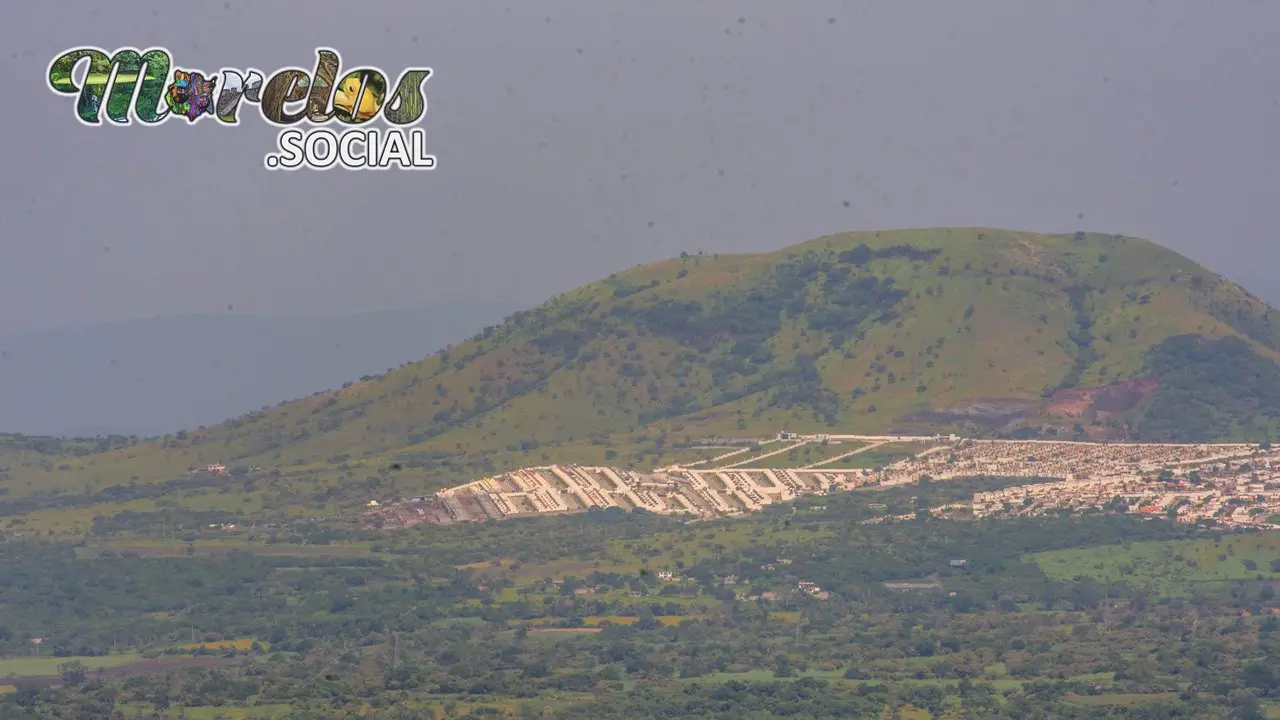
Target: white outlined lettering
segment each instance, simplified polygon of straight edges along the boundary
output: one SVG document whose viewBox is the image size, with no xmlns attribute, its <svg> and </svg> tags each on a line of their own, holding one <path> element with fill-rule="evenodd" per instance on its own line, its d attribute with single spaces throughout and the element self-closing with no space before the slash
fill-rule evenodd
<svg viewBox="0 0 1280 720">
<path fill-rule="evenodd" d="M 241 125 L 238 115 L 245 102 L 256 104 L 264 121 L 279 128 L 276 151 L 263 157 L 264 168 L 289 170 L 342 168 L 359 170 L 436 169 L 436 156 L 428 152 L 425 130 L 414 127 L 425 115 L 428 103 L 421 87 L 435 74 L 430 66 L 405 68 L 392 85 L 392 75 L 371 64 L 344 70 L 341 55 L 333 48 L 317 47 L 313 70 L 287 66 L 267 75 L 251 66 L 225 66 L 215 75 L 177 63 L 169 50 L 157 46 L 144 51 L 126 46 L 111 53 L 97 46 L 81 46 L 64 51 L 46 66 L 47 85 L 56 96 L 75 99 L 75 117 L 85 126 L 144 124 L 151 125 L 181 117 L 187 125 L 212 117 L 213 123 L 233 127 Z M 390 127 L 370 127 L 379 118 Z"/>
<path fill-rule="evenodd" d="M 328 129 L 320 128 L 305 131 L 297 128 L 286 128 L 277 137 L 278 152 L 264 157 L 264 166 L 269 169 L 291 170 L 306 169 L 325 170 L 335 167 L 351 170 L 432 170 L 436 168 L 436 155 L 426 152 L 426 131 L 420 128 L 402 129 L 350 129 L 338 134 Z"/>
</svg>

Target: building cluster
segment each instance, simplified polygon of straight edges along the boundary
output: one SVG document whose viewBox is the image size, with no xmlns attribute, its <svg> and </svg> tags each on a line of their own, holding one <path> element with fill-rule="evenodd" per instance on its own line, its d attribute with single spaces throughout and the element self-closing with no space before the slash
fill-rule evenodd
<svg viewBox="0 0 1280 720">
<path fill-rule="evenodd" d="M 210 464 L 197 468 L 191 469 L 188 474 L 197 474 L 202 473 L 219 475 L 217 474 L 226 474 L 229 472 L 224 464 Z"/>
<path fill-rule="evenodd" d="M 830 593 L 823 590 L 817 582 L 804 580 L 798 580 L 793 589 L 793 593 L 805 595 L 821 600 L 830 599 Z M 737 596 L 743 600 L 777 600 L 783 597 L 782 593 L 777 590 L 766 590 L 757 594 L 745 594 Z M 748 579 L 741 579 L 735 573 L 721 577 L 721 585 L 728 586 L 744 585 L 749 586 L 753 583 Z M 776 570 L 776 565 L 768 564 L 761 569 Z M 780 558 L 779 564 L 789 564 L 789 560 L 784 563 Z"/>
<path fill-rule="evenodd" d="M 666 469 L 649 473 L 606 467 L 571 465 L 553 465 L 524 468 L 441 491 L 434 496 L 414 498 L 407 503 L 436 507 L 440 522 L 459 522 L 576 512 L 613 508 L 706 518 L 736 515 L 757 510 L 774 503 L 790 501 L 802 495 L 821 494 L 866 485 L 871 479 L 860 472 L 799 469 L 721 470 Z"/>
<path fill-rule="evenodd" d="M 612 508 L 670 514 L 700 514 L 691 489 L 675 487 L 671 480 L 662 476 L 612 468 L 571 465 L 551 465 L 543 467 L 524 468 L 442 491 L 429 500 L 453 509 L 449 514 L 455 520 L 479 520 L 538 514 L 552 514 Z"/>
<path fill-rule="evenodd" d="M 827 599 L 831 596 L 825 591 L 815 582 L 802 580 L 797 583 L 797 591 L 819 599 Z"/>
<path fill-rule="evenodd" d="M 871 446 L 909 442 L 919 451 L 913 456 L 877 469 L 752 468 L 750 460 L 716 468 L 670 466 L 649 472 L 566 464 L 524 468 L 482 479 L 431 495 L 367 511 L 393 525 L 464 522 L 609 509 L 636 510 L 701 518 L 733 516 L 806 495 L 820 495 L 868 487 L 888 487 L 918 482 L 926 477 L 933 481 L 979 476 L 1035 478 L 1036 482 L 973 497 L 972 511 L 976 516 L 1033 514 L 1051 511 L 1092 509 L 1174 515 L 1189 522 L 1210 516 L 1224 522 L 1260 524 L 1280 510 L 1280 457 L 1251 444 L 1163 444 L 981 440 L 939 436 L 786 436 L 798 442 L 858 440 Z"/>
<path fill-rule="evenodd" d="M 1226 525 L 1275 528 L 1280 524 L 1273 521 L 1280 516 L 1280 456 L 1254 448 L 1228 459 L 1214 454 L 1211 459 L 1182 464 L 1170 463 L 1164 467 L 1083 479 L 1071 479 L 1015 486 L 998 491 L 974 494 L 972 511 L 975 516 L 1030 516 L 1058 512 L 1116 512 L 1168 518 L 1187 523 L 1211 521 Z"/>
<path fill-rule="evenodd" d="M 1259 445 L 1241 444 L 1208 444 L 1100 443 L 1091 442 L 967 440 L 935 445 L 908 460 L 896 463 L 873 473 L 874 480 L 881 485 L 894 485 L 916 481 L 926 475 L 935 480 L 980 476 L 1057 478 L 1084 481 L 1100 478 L 1140 477 L 1162 470 L 1251 457 L 1260 452 Z"/>
</svg>

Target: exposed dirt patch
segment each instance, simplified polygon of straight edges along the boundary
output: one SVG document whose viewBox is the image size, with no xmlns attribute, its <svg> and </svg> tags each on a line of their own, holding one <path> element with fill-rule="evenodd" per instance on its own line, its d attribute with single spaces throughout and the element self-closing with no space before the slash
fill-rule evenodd
<svg viewBox="0 0 1280 720">
<path fill-rule="evenodd" d="M 364 513 L 370 524 L 376 519 L 381 519 L 383 529 L 401 529 L 424 524 L 452 524 L 456 521 L 439 500 L 434 499 L 424 502 L 404 502 Z"/>
<path fill-rule="evenodd" d="M 1087 425 L 1128 411 L 1141 404 L 1157 389 L 1159 382 L 1153 378 L 1142 378 L 1100 386 L 1057 390 L 1048 401 L 1012 398 L 988 398 L 971 400 L 949 408 L 939 408 L 906 415 L 898 419 L 904 424 L 921 423 L 936 425 L 967 423 L 990 429 L 1006 428 L 1023 420 L 1057 418 L 1061 420 L 1082 421 Z M 1098 429 L 1108 437 L 1095 439 L 1124 439 L 1124 434 L 1113 438 L 1115 431 Z M 1094 433 L 1085 430 L 1092 438 Z"/>
<path fill-rule="evenodd" d="M 1098 419 L 1125 412 L 1137 406 L 1153 393 L 1159 385 L 1158 380 L 1150 378 L 1143 378 L 1097 387 L 1064 389 L 1055 391 L 1046 408 L 1046 412 L 1053 415 L 1075 419 L 1088 418 L 1091 414 Z"/>
<path fill-rule="evenodd" d="M 889 589 L 900 590 L 941 590 L 943 586 L 939 573 L 934 573 L 929 576 L 921 580 L 884 582 L 884 586 Z"/>
<path fill-rule="evenodd" d="M 947 409 L 937 409 L 906 415 L 899 419 L 904 422 L 917 422 L 943 424 L 966 422 L 986 427 L 1002 427 L 1012 422 L 1023 418 L 1036 410 L 1038 401 L 1012 398 L 975 399 Z"/>
<path fill-rule="evenodd" d="M 1015 243 L 1009 244 L 1002 249 L 1002 254 L 1013 266 L 1013 273 L 1018 274 L 1019 269 L 1056 282 L 1067 282 L 1069 278 L 1064 270 L 1055 261 L 1048 251 L 1041 245 L 1025 238 L 1020 234 L 1015 234 Z"/>
</svg>

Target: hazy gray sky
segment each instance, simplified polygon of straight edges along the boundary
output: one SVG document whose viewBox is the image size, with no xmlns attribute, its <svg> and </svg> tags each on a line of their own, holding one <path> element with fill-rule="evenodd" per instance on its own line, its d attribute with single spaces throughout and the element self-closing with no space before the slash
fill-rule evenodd
<svg viewBox="0 0 1280 720">
<path fill-rule="evenodd" d="M 1234 277 L 1266 276 L 1280 258 L 1276 245 L 1280 109 L 1280 4 L 1263 0 L 856 2 L 541 0 L 209 2 L 41 2 L 4 2 L 0 26 L 7 79 L 0 184 L 0 332 L 140 316 L 215 311 L 321 315 L 494 298 L 529 304 L 628 266 L 691 250 L 757 252 L 843 229 L 985 224 L 1046 231 L 1095 230 L 1150 237 Z M 168 47 L 181 68 L 312 66 L 317 45 L 339 48 L 346 66 L 432 66 L 426 121 L 440 165 L 434 173 L 268 172 L 261 165 L 276 135 L 253 110 L 241 126 L 80 127 L 71 100 L 47 90 L 44 69 L 61 50 L 82 45 Z"/>
</svg>

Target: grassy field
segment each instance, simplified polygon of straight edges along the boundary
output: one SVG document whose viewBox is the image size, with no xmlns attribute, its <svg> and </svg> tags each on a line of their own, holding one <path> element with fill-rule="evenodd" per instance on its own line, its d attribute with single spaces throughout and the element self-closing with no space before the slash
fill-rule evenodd
<svg viewBox="0 0 1280 720">
<path fill-rule="evenodd" d="M 259 646 L 265 650 L 269 648 L 268 643 L 261 642 L 253 638 L 241 638 L 237 639 L 227 640 L 212 642 L 207 642 L 185 643 L 179 646 L 182 650 L 195 650 L 199 649 L 212 650 L 232 649 L 239 651 L 246 651 L 252 648 L 253 644 L 259 644 Z"/>
<path fill-rule="evenodd" d="M 843 441 L 817 446 L 822 451 L 813 454 L 817 456 L 809 460 L 806 464 L 824 468 L 831 466 L 832 460 L 846 454 L 857 451 L 861 451 L 869 445 L 865 442 L 851 441 Z"/>
<path fill-rule="evenodd" d="M 1123 581 L 1148 587 L 1167 594 L 1186 594 L 1193 591 L 1196 583 L 1222 583 L 1231 581 L 1280 579 L 1280 573 L 1272 572 L 1271 561 L 1280 559 L 1280 530 L 1256 534 L 1229 536 L 1217 539 L 1136 543 L 1125 546 L 1107 546 L 1039 553 L 1030 557 L 1049 577 L 1064 580 L 1087 576 L 1102 581 Z"/>
<path fill-rule="evenodd" d="M 908 459 L 931 446 L 926 443 L 888 443 L 874 448 L 826 465 L 821 466 L 821 469 L 876 469 L 881 468 L 904 459 Z"/>
<path fill-rule="evenodd" d="M 836 444 L 809 442 L 800 445 L 787 452 L 760 459 L 751 459 L 744 461 L 734 458 L 735 464 L 741 462 L 740 467 L 746 468 L 777 469 L 803 467 L 828 462 L 832 459 L 866 446 L 866 443 L 854 442 L 843 442 Z M 822 468 L 839 467 L 842 460 L 834 463 L 820 465 Z M 771 449 L 776 451 L 786 444 Z M 853 461 L 856 455 L 848 459 Z M 762 453 L 754 457 L 759 458 Z"/>
<path fill-rule="evenodd" d="M 663 461 L 667 461 L 671 464 L 678 464 L 686 466 L 701 463 L 699 467 L 706 464 L 706 462 L 739 448 L 727 446 L 722 447 L 692 448 L 672 451 L 663 455 Z"/>
<path fill-rule="evenodd" d="M 737 466 L 747 467 L 756 462 L 763 462 L 760 458 L 782 449 L 786 446 L 796 444 L 792 441 L 786 441 L 772 440 L 757 444 L 756 449 L 733 455 L 718 463 L 708 463 L 704 469 L 710 469 Z"/>
<path fill-rule="evenodd" d="M 735 466 L 741 468 L 765 468 L 776 469 L 801 466 L 807 463 L 804 458 L 814 456 L 816 444 L 806 443 L 788 451 L 764 457 L 764 453 L 758 454 L 748 459 L 735 462 Z M 781 448 L 773 448 L 774 451 Z M 738 457 L 732 460 L 738 461 Z"/>
<path fill-rule="evenodd" d="M 78 661 L 85 665 L 88 671 L 113 668 L 143 662 L 144 658 L 138 653 L 131 652 L 97 657 L 32 657 L 0 658 L 0 678 L 11 678 L 53 676 L 60 675 L 59 666 L 69 662 Z"/>
</svg>

